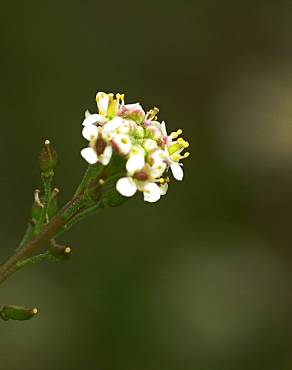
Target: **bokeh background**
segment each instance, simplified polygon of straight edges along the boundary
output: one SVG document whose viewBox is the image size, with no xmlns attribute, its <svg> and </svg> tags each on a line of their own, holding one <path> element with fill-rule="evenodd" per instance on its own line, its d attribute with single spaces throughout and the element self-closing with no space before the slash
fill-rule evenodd
<svg viewBox="0 0 292 370">
<path fill-rule="evenodd" d="M 55 182 L 61 189 L 61 202 L 68 200 L 82 176 L 86 166 L 79 153 L 85 142 L 80 135 L 84 109 L 95 110 L 94 96 L 97 90 L 125 92 L 129 103 L 139 101 L 148 109 L 155 105 L 161 108 L 160 118 L 165 119 L 170 130 L 183 128 L 185 138 L 191 142 L 191 157 L 185 161 L 185 181 L 172 184 L 168 195 L 155 205 L 145 204 L 139 196 L 120 207 L 106 211 L 76 226 L 62 240 L 74 247 L 74 256 L 68 263 L 36 265 L 15 275 L 1 287 L 1 304 L 12 303 L 39 307 L 40 315 L 28 322 L 0 322 L 0 368 L 7 370 L 29 369 L 84 370 L 292 370 L 292 170 L 292 1 L 245 0 L 119 1 L 30 1 L 3 2 L 0 29 L 1 111 L 1 206 L 0 257 L 6 258 L 20 239 L 28 219 L 33 189 L 40 186 L 37 158 L 42 141 L 49 137 L 58 151 L 60 159 Z"/>
</svg>

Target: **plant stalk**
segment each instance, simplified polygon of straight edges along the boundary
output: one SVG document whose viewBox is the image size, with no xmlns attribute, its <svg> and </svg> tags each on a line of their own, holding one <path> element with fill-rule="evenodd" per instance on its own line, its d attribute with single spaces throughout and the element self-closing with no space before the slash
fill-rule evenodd
<svg viewBox="0 0 292 370">
<path fill-rule="evenodd" d="M 80 197 L 75 197 L 67 203 L 59 213 L 47 224 L 43 228 L 39 234 L 25 244 L 19 249 L 0 266 L 0 284 L 4 282 L 7 278 L 17 270 L 17 263 L 25 258 L 29 257 L 34 253 L 38 251 L 43 247 L 47 245 L 50 241 L 62 227 L 66 224 L 68 215 L 66 216 L 67 211 L 71 208 L 78 202 Z"/>
</svg>

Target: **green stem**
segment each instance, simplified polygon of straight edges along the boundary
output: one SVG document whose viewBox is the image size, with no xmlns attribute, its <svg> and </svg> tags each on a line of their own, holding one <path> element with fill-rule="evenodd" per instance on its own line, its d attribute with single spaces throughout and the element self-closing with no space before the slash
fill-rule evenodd
<svg viewBox="0 0 292 370">
<path fill-rule="evenodd" d="M 35 234 L 38 234 L 47 220 L 47 215 L 50 201 L 51 193 L 51 186 L 53 177 L 53 173 L 49 176 L 44 176 L 46 175 L 42 174 L 42 177 L 44 189 L 44 198 L 43 202 L 44 206 L 42 209 L 40 217 L 34 230 Z"/>
<path fill-rule="evenodd" d="M 34 226 L 31 221 L 30 223 L 29 221 L 27 228 L 23 237 L 19 245 L 16 250 L 20 249 L 23 245 L 24 245 L 33 237 L 34 233 Z"/>
<path fill-rule="evenodd" d="M 39 234 L 35 236 L 32 240 L 28 241 L 21 249 L 16 250 L 14 254 L 3 263 L 0 267 L 0 284 L 8 278 L 12 274 L 17 270 L 17 263 L 20 261 L 25 259 L 35 253 L 50 242 L 50 241 L 56 234 L 67 222 L 66 213 L 79 202 L 79 198 L 77 197 L 68 202 L 58 214 L 47 224 L 43 228 Z"/>
<path fill-rule="evenodd" d="M 99 164 L 95 164 L 93 165 L 89 165 L 80 184 L 77 189 L 74 196 L 78 196 L 81 192 L 82 194 L 86 188 L 86 187 L 92 178 L 97 178 L 98 174 L 102 172 L 103 168 L 103 166 Z"/>
<path fill-rule="evenodd" d="M 56 238 L 57 238 L 67 231 L 71 229 L 75 224 L 81 221 L 87 217 L 97 212 L 100 208 L 100 202 L 98 202 L 98 203 L 80 212 L 70 219 L 62 229 L 57 233 Z"/>
</svg>

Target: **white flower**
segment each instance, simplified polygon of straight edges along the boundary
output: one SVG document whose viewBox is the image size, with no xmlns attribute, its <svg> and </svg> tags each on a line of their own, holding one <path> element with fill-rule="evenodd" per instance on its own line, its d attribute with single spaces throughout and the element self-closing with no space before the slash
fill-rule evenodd
<svg viewBox="0 0 292 370">
<path fill-rule="evenodd" d="M 136 192 L 138 190 L 144 194 L 144 200 L 148 202 L 155 202 L 159 200 L 163 192 L 160 187 L 156 183 L 155 177 L 156 175 L 153 169 L 150 165 L 145 163 L 145 153 L 139 153 L 129 157 L 126 164 L 127 173 L 127 177 L 119 179 L 116 185 L 116 190 L 126 197 L 132 197 Z"/>
<path fill-rule="evenodd" d="M 94 125 L 88 125 L 83 128 L 82 134 L 89 142 L 89 147 L 81 150 L 81 156 L 90 164 L 94 164 L 99 162 L 105 166 L 109 164 L 112 154 L 112 146 L 105 144 L 102 138 L 99 138 L 100 131 L 101 129 Z"/>
<path fill-rule="evenodd" d="M 174 142 L 172 141 L 166 146 L 167 150 L 166 151 L 168 154 L 168 162 L 172 171 L 174 178 L 180 181 L 183 179 L 183 174 L 182 165 L 179 160 L 181 160 L 188 157 L 190 153 L 186 152 L 185 154 L 181 155 L 181 152 L 185 149 L 189 147 L 189 143 L 185 141 L 181 138 L 178 139 L 178 140 Z M 177 137 L 181 132 L 181 130 L 179 130 L 175 133 L 173 133 L 173 137 Z"/>
<path fill-rule="evenodd" d="M 128 135 L 124 134 L 117 134 L 113 137 L 112 141 L 112 145 L 115 150 L 120 154 L 124 155 L 125 156 L 129 154 L 131 150 L 132 144 L 130 139 Z"/>
<path fill-rule="evenodd" d="M 138 182 L 133 179 L 134 178 L 129 177 L 125 177 L 120 179 L 119 179 L 116 185 L 116 188 L 118 192 L 122 195 L 126 197 L 130 197 L 134 195 L 138 189 L 139 190 L 142 191 L 144 196 L 144 200 L 148 202 L 155 202 L 159 200 L 161 195 L 160 191 L 160 187 L 155 183 L 151 182 L 145 182 L 145 184 L 139 186 Z"/>
<path fill-rule="evenodd" d="M 105 116 L 110 119 L 116 116 L 117 116 L 119 109 L 121 104 L 124 104 L 124 95 L 122 94 L 116 94 L 115 98 L 114 99 L 114 94 L 111 93 L 107 94 L 103 92 L 98 92 L 96 96 L 96 100 L 98 108 L 99 114 Z"/>
<path fill-rule="evenodd" d="M 98 112 L 93 114 L 88 111 L 85 112 L 82 134 L 89 143 L 89 146 L 81 151 L 81 155 L 88 163 L 93 164 L 99 162 L 106 166 L 111 160 L 113 151 L 124 157 L 126 175 L 117 181 L 116 188 L 119 193 L 126 197 L 131 197 L 138 191 L 143 193 L 145 202 L 155 202 L 167 193 L 169 178 L 164 175 L 170 168 L 175 179 L 181 181 L 183 178 L 182 159 L 187 157 L 189 153 L 181 153 L 190 145 L 180 137 L 182 130 L 178 130 L 168 135 L 165 122 L 159 122 L 157 116 L 159 108 L 152 108 L 146 115 L 140 103 L 130 104 L 124 104 L 124 95 L 98 92 L 96 98 Z M 124 161 L 118 161 L 119 162 L 122 166 Z M 122 171 L 122 167 L 116 170 Z"/>
<path fill-rule="evenodd" d="M 119 117 L 116 117 L 106 123 L 103 127 L 102 130 L 102 135 L 105 140 L 108 141 L 112 140 L 113 136 L 117 133 L 118 130 L 122 125 L 124 121 L 123 119 Z"/>
</svg>

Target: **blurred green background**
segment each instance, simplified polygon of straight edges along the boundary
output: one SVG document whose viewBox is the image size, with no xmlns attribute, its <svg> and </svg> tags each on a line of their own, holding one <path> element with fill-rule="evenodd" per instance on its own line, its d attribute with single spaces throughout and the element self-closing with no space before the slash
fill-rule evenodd
<svg viewBox="0 0 292 370">
<path fill-rule="evenodd" d="M 58 150 L 60 159 L 55 182 L 61 189 L 61 202 L 68 200 L 81 178 L 86 166 L 79 153 L 85 142 L 81 135 L 81 123 L 85 109 L 95 110 L 94 96 L 97 90 L 126 92 L 127 102 L 140 101 L 147 110 L 155 105 L 161 108 L 160 118 L 166 120 L 169 130 L 183 128 L 185 138 L 190 141 L 191 158 L 185 161 L 185 179 L 182 183 L 172 182 L 169 193 L 157 204 L 144 204 L 140 195 L 118 208 L 106 211 L 76 226 L 63 240 L 74 247 L 74 256 L 68 263 L 36 265 L 15 275 L 1 287 L 1 304 L 12 303 L 39 307 L 40 315 L 28 322 L 0 322 L 0 370 L 37 369 L 160 370 L 292 370 L 292 239 L 291 226 L 292 204 L 292 1 L 220 1 L 210 0 L 154 1 L 31 1 L 3 2 L 0 28 L 1 66 L 1 207 L 0 258 L 5 259 L 17 244 L 28 220 L 33 189 L 40 186 L 37 158 L 43 139 L 49 138 Z"/>
</svg>

